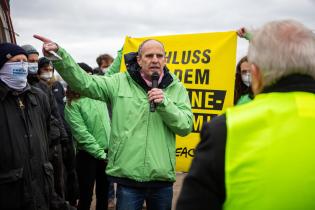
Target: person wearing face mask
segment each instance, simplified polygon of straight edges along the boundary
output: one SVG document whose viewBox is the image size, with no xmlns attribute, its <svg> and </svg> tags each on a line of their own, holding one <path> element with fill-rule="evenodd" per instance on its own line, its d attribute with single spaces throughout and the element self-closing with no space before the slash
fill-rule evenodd
<svg viewBox="0 0 315 210">
<path fill-rule="evenodd" d="M 38 75 L 39 79 L 45 81 L 46 83 L 53 78 L 53 73 L 54 69 L 51 61 L 44 57 L 43 57 L 39 59 L 38 66 L 39 72 L 38 70 Z"/>
<path fill-rule="evenodd" d="M 55 190 L 57 194 L 61 199 L 61 200 L 65 197 L 64 188 L 63 166 L 62 159 L 61 144 L 60 146 L 61 141 L 67 141 L 67 134 L 62 124 L 62 120 L 59 113 L 56 101 L 53 94 L 51 90 L 45 82 L 38 78 L 38 70 L 34 75 L 34 72 L 30 71 L 29 72 L 28 80 L 31 85 L 40 89 L 45 93 L 48 98 L 51 109 L 51 120 L 50 124 L 51 128 L 49 138 L 49 159 L 53 166 L 54 170 L 54 184 Z M 41 61 L 42 59 L 38 60 Z M 37 64 L 38 65 L 41 63 Z"/>
<path fill-rule="evenodd" d="M 102 54 L 97 57 L 96 61 L 98 65 L 98 67 L 93 70 L 93 73 L 99 75 L 104 75 L 109 67 L 112 63 L 114 60 L 112 56 L 108 54 Z"/>
<path fill-rule="evenodd" d="M 21 46 L 25 51 L 27 54 L 27 59 L 29 64 L 28 69 L 29 75 L 36 75 L 38 70 L 38 66 L 39 52 L 31 45 L 28 44 L 26 45 Z"/>
<path fill-rule="evenodd" d="M 58 107 L 59 112 L 62 118 L 64 119 L 64 110 L 65 102 L 64 100 L 65 94 L 63 86 L 61 82 L 57 81 L 54 75 L 54 67 L 51 61 L 45 57 L 43 57 L 39 59 L 38 68 L 39 69 L 37 75 L 39 79 L 40 80 L 44 83 L 49 86 L 53 93 L 55 97 Z"/>
<path fill-rule="evenodd" d="M 53 190 L 53 169 L 51 164 L 48 159 L 48 133 L 50 129 L 50 107 L 46 95 L 40 90 L 28 84 L 27 79 L 28 71 L 27 54 L 24 49 L 15 44 L 7 43 L 1 43 L 0 49 L 0 130 L 0 210 L 12 209 L 17 210 L 50 210 L 50 200 Z"/>
<path fill-rule="evenodd" d="M 53 117 L 57 119 L 53 124 L 51 128 L 55 128 L 57 134 L 59 130 L 60 136 L 55 135 L 50 146 L 51 155 L 50 157 L 55 169 L 54 173 L 55 177 L 55 187 L 56 191 L 61 198 L 65 198 L 73 206 L 75 205 L 78 197 L 78 184 L 77 175 L 75 169 L 75 150 L 72 138 L 71 137 L 71 132 L 68 132 L 67 126 L 64 116 L 64 104 L 63 99 L 65 94 L 63 87 L 61 83 L 55 80 L 53 75 L 54 69 L 52 62 L 45 57 L 41 57 L 38 62 L 38 68 L 37 77 L 39 82 L 37 84 L 42 87 L 49 96 L 52 108 Z"/>
<path fill-rule="evenodd" d="M 235 89 L 234 92 L 234 105 L 239 105 L 244 104 L 252 100 L 253 98 L 253 94 L 251 90 L 251 76 L 250 65 L 248 61 L 247 56 L 244 56 L 238 63 L 236 69 Z"/>
</svg>

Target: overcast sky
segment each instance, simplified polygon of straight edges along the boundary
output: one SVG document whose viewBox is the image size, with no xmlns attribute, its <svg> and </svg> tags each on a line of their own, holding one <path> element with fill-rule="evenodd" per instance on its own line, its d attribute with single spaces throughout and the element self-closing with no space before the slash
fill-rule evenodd
<svg viewBox="0 0 315 210">
<path fill-rule="evenodd" d="M 42 43 L 32 38 L 32 34 L 39 34 L 50 38 L 66 49 L 78 62 L 85 62 L 96 68 L 95 58 L 102 53 L 109 53 L 115 57 L 117 51 L 123 44 L 125 36 L 138 37 L 156 35 L 165 35 L 191 33 L 226 31 L 234 30 L 242 26 L 257 28 L 267 21 L 283 19 L 296 19 L 315 31 L 315 0 L 262 0 L 258 1 L 248 0 L 133 0 L 61 0 L 45 1 L 41 0 L 11 0 L 11 14 L 15 31 L 19 34 L 17 41 L 18 45 L 31 44 L 40 50 Z M 238 58 L 246 54 L 248 42 L 238 39 Z"/>
</svg>

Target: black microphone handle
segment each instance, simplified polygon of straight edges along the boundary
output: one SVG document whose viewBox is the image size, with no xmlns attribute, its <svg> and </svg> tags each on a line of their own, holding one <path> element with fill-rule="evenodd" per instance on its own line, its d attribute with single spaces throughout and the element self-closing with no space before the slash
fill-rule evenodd
<svg viewBox="0 0 315 210">
<path fill-rule="evenodd" d="M 152 100 L 150 103 L 150 112 L 155 112 L 156 106 L 156 105 Z"/>
<path fill-rule="evenodd" d="M 152 102 L 151 100 L 150 105 L 150 112 L 155 112 L 156 108 L 156 105 L 153 100 Z M 153 79 L 152 82 L 152 88 L 157 88 L 158 86 L 158 79 Z"/>
</svg>

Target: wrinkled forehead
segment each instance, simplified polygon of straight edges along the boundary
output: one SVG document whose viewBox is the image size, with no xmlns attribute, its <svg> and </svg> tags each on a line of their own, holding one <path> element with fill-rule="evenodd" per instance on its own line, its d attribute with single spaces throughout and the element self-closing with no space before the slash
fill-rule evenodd
<svg viewBox="0 0 315 210">
<path fill-rule="evenodd" d="M 12 57 L 7 61 L 10 62 L 15 62 L 23 60 L 23 61 L 27 61 L 27 59 L 26 55 L 22 54 L 18 54 L 20 55 L 16 55 Z"/>
<path fill-rule="evenodd" d="M 165 52 L 163 44 L 158 41 L 154 40 L 149 40 L 144 43 L 143 44 L 141 48 L 141 54 L 144 54 L 149 52 L 162 53 L 164 54 Z"/>
</svg>

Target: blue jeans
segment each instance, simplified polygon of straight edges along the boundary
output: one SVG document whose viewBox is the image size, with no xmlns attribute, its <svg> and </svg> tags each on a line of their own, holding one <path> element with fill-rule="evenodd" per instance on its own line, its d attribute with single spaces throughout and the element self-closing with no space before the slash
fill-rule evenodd
<svg viewBox="0 0 315 210">
<path fill-rule="evenodd" d="M 113 182 L 109 182 L 108 191 L 108 199 L 115 199 L 116 196 L 115 193 L 114 183 Z"/>
<path fill-rule="evenodd" d="M 172 186 L 164 187 L 154 187 L 140 188 L 136 188 L 124 186 L 117 184 L 117 193 L 116 191 L 117 199 L 116 210 L 142 210 L 143 203 L 146 201 L 147 210 L 171 210 L 172 206 L 173 189 Z"/>
</svg>

